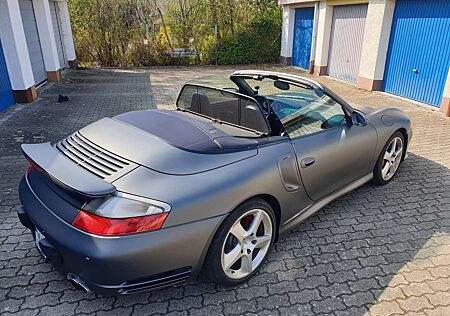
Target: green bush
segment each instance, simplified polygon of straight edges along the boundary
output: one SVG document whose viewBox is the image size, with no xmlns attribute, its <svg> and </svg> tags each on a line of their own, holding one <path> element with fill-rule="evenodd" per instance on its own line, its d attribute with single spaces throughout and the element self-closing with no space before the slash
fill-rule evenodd
<svg viewBox="0 0 450 316">
<path fill-rule="evenodd" d="M 169 0 L 159 1 L 137 0 L 70 0 L 69 5 L 75 46 L 78 59 L 82 66 L 93 67 L 133 67 L 159 65 L 224 64 L 269 63 L 277 62 L 280 50 L 281 12 L 276 0 Z M 198 52 L 195 57 L 172 58 L 171 48 L 189 48 L 194 46 Z"/>
<path fill-rule="evenodd" d="M 278 61 L 280 49 L 280 38 L 281 27 L 280 23 L 281 19 L 277 20 L 276 18 L 264 16 L 254 19 L 249 25 L 239 28 L 234 35 L 230 33 L 223 37 L 221 42 L 218 44 L 216 60 L 218 64 L 239 64 L 262 63 L 272 63 Z"/>
</svg>

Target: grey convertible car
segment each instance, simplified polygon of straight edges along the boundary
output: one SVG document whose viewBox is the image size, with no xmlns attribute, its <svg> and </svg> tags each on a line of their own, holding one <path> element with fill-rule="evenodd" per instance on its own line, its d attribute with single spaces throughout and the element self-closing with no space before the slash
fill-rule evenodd
<svg viewBox="0 0 450 316">
<path fill-rule="evenodd" d="M 198 275 L 201 271 L 220 284 L 235 285 L 250 279 L 263 264 L 273 244 L 280 235 L 303 221 L 331 201 L 371 180 L 381 185 L 391 181 L 405 156 L 412 134 L 410 121 L 404 113 L 397 109 L 374 110 L 369 108 L 357 110 L 321 84 L 301 77 L 281 73 L 260 71 L 238 71 L 230 76 L 234 87 L 222 89 L 190 84 L 184 86 L 179 94 L 176 111 L 154 110 L 131 112 L 94 122 L 57 143 L 23 144 L 22 150 L 30 165 L 19 186 L 22 208 L 17 212 L 22 224 L 31 230 L 38 250 L 77 287 L 88 291 L 126 294 L 174 284 Z"/>
</svg>

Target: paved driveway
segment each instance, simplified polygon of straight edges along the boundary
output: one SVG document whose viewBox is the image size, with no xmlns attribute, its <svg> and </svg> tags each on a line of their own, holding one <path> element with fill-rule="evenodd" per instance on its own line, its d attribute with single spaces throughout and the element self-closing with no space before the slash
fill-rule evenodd
<svg viewBox="0 0 450 316">
<path fill-rule="evenodd" d="M 384 315 L 413 313 L 450 316 L 450 119 L 443 118 L 440 113 L 379 93 L 371 93 L 325 77 L 315 79 L 327 84 L 353 104 L 377 107 L 395 106 L 405 110 L 412 118 L 415 132 L 408 159 L 402 166 L 397 177 L 388 185 L 379 188 L 369 184 L 337 200 L 319 212 L 279 241 L 261 272 L 246 284 L 235 288 L 223 288 L 202 279 L 182 286 L 126 297 L 100 297 L 73 289 L 67 281 L 39 256 L 35 249 L 31 235 L 18 222 L 15 211 L 19 206 L 17 187 L 19 179 L 28 165 L 21 155 L 19 145 L 24 142 L 56 141 L 81 127 L 102 117 L 115 115 L 126 111 L 156 107 L 171 107 L 183 82 L 203 75 L 213 82 L 217 75 L 228 75 L 232 68 L 211 68 L 157 68 L 145 70 L 116 71 L 108 70 L 80 70 L 69 73 L 62 82 L 41 91 L 37 102 L 23 107 L 17 106 L 0 116 L 0 313 L 43 314 L 61 315 L 78 313 L 139 314 L 237 314 L 246 313 L 271 314 Z M 70 96 L 70 102 L 56 103 L 58 93 Z M 285 71 L 297 71 L 292 68 L 279 67 Z"/>
</svg>

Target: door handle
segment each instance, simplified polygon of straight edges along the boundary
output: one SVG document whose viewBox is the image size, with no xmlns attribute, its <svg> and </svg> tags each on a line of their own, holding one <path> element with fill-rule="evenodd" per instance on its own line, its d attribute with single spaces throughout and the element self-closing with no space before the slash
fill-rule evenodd
<svg viewBox="0 0 450 316">
<path fill-rule="evenodd" d="M 308 167 L 315 163 L 315 158 L 311 157 L 307 157 L 303 159 L 302 159 L 301 163 L 301 167 L 304 168 Z"/>
</svg>

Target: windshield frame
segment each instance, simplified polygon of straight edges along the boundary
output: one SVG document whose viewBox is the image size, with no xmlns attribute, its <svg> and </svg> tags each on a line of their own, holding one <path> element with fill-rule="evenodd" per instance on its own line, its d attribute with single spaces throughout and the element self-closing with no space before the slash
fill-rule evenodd
<svg viewBox="0 0 450 316">
<path fill-rule="evenodd" d="M 244 79 L 247 78 L 252 78 L 255 76 L 265 77 L 269 78 L 273 80 L 282 80 L 300 87 L 304 86 L 308 88 L 313 90 L 318 96 L 325 94 L 336 102 L 341 105 L 348 119 L 350 119 L 351 115 L 355 110 L 352 106 L 328 88 L 320 84 L 302 77 L 275 72 L 261 71 L 238 71 L 230 75 L 230 80 L 233 81 L 238 88 L 240 93 L 243 93 L 253 97 L 253 96 L 258 95 L 247 83 Z M 261 96 L 265 96 L 264 94 L 260 94 Z"/>
</svg>

